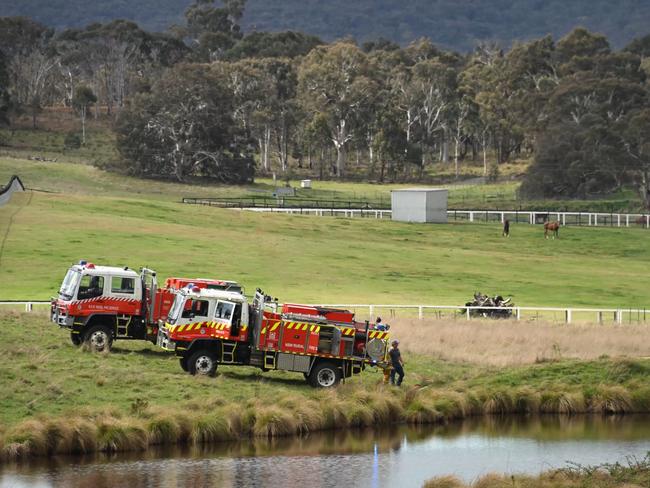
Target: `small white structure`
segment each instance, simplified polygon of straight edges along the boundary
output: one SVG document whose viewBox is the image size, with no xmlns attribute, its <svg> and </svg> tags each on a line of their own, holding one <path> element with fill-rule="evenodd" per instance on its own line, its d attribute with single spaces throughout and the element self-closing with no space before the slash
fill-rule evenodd
<svg viewBox="0 0 650 488">
<path fill-rule="evenodd" d="M 306 180 L 301 180 L 301 188 L 307 189 L 311 189 L 312 187 L 312 181 L 309 179 L 304 179 Z"/>
<path fill-rule="evenodd" d="M 448 223 L 447 213 L 448 189 L 420 188 L 410 188 L 412 189 L 395 190 L 391 191 L 391 198 L 392 220 L 407 222 L 438 223 Z"/>
</svg>

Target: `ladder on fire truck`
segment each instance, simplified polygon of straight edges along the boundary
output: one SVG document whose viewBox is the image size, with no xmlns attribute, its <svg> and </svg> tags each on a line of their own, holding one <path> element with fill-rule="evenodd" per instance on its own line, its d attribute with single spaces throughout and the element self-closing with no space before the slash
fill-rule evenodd
<svg viewBox="0 0 650 488">
<path fill-rule="evenodd" d="M 237 344 L 237 342 L 231 342 L 224 341 L 222 344 L 222 355 L 221 362 L 224 363 L 231 364 L 235 363 L 235 355 Z"/>
</svg>

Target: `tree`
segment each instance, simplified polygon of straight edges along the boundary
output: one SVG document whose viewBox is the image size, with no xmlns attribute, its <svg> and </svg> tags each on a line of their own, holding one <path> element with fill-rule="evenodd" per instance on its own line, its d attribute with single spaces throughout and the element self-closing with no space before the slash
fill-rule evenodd
<svg viewBox="0 0 650 488">
<path fill-rule="evenodd" d="M 227 50 L 231 49 L 242 36 L 241 29 L 238 23 L 242 16 L 246 0 L 224 0 L 224 7 L 214 7 L 214 0 L 196 0 L 185 12 L 186 26 L 179 29 L 180 35 L 188 40 L 194 50 L 199 61 L 214 61 L 220 58 Z"/>
<path fill-rule="evenodd" d="M 366 55 L 355 45 L 344 42 L 339 42 L 326 46 L 320 46 L 311 51 L 304 60 L 299 69 L 299 90 L 302 104 L 312 117 L 321 116 L 325 118 L 332 142 L 337 152 L 336 167 L 337 177 L 345 176 L 347 148 L 354 135 L 354 131 L 362 108 L 373 96 L 375 85 L 369 75 Z"/>
<path fill-rule="evenodd" d="M 9 78 L 6 61 L 4 54 L 0 49 L 0 124 L 6 125 L 10 125 L 9 110 L 10 112 L 11 102 L 9 92 Z"/>
<path fill-rule="evenodd" d="M 127 170 L 140 176 L 167 176 L 183 182 L 190 176 L 211 177 L 227 183 L 243 183 L 252 181 L 254 170 L 250 141 L 239 129 L 232 118 L 232 95 L 225 81 L 204 65 L 181 65 L 171 68 L 152 88 L 151 93 L 136 96 L 132 105 L 121 114 L 118 120 L 118 149 L 129 165 Z"/>
<path fill-rule="evenodd" d="M 239 41 L 230 49 L 224 54 L 224 58 L 230 60 L 237 60 L 245 58 L 267 58 L 271 57 L 292 58 L 306 55 L 315 47 L 323 44 L 323 41 L 314 36 L 298 32 L 288 31 L 284 32 L 252 32 Z"/>
<path fill-rule="evenodd" d="M 21 17 L 0 17 L 0 45 L 6 58 L 8 79 L 8 83 L 11 88 L 11 96 L 16 109 L 29 109 L 32 116 L 32 126 L 36 127 L 37 115 L 52 93 L 51 79 L 56 62 L 56 58 L 50 49 L 50 42 L 53 34 L 53 30 L 29 19 Z"/>
<path fill-rule="evenodd" d="M 650 107 L 645 107 L 637 111 L 630 116 L 622 133 L 623 142 L 626 152 L 631 159 L 633 179 L 633 184 L 638 190 L 640 196 L 644 204 L 645 209 L 650 210 Z"/>
<path fill-rule="evenodd" d="M 85 125 L 88 108 L 97 102 L 97 98 L 90 87 L 83 85 L 81 85 L 76 88 L 74 96 L 72 100 L 72 104 L 79 114 L 82 125 L 82 144 L 86 144 L 86 132 Z"/>
</svg>

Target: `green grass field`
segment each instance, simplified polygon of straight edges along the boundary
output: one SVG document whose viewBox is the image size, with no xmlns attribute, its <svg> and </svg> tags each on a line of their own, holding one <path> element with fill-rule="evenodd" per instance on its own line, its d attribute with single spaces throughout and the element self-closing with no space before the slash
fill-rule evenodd
<svg viewBox="0 0 650 488">
<path fill-rule="evenodd" d="M 22 175 L 27 186 L 60 192 L 19 194 L 0 211 L 0 236 L 3 250 L 0 259 L 0 299 L 46 299 L 56 292 L 68 266 L 82 258 L 109 265 L 147 266 L 157 270 L 160 276 L 198 276 L 240 280 L 250 291 L 259 286 L 283 300 L 328 303 L 462 304 L 476 291 L 512 296 L 519 306 L 573 306 L 643 308 L 649 305 L 647 291 L 650 280 L 644 270 L 650 259 L 650 233 L 643 229 L 589 228 L 562 228 L 560 240 L 543 240 L 541 226 L 514 225 L 510 239 L 502 239 L 499 224 L 471 224 L 425 225 L 371 220 L 261 214 L 180 204 L 179 197 L 189 188 L 185 185 L 149 182 L 122 177 L 79 164 L 42 163 L 6 158 L 0 160 L 0 180 L 15 172 Z M 234 193 L 236 187 L 217 190 Z"/>
</svg>

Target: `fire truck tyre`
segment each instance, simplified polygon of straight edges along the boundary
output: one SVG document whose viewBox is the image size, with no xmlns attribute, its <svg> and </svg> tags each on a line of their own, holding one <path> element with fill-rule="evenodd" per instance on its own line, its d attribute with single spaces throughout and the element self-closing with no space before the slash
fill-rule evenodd
<svg viewBox="0 0 650 488">
<path fill-rule="evenodd" d="M 336 386 L 341 381 L 341 371 L 335 364 L 328 362 L 324 362 L 316 365 L 312 368 L 308 381 L 311 386 L 324 388 Z"/>
<path fill-rule="evenodd" d="M 188 371 L 188 358 L 184 357 L 180 358 L 179 357 L 179 362 L 182 369 L 186 372 Z"/>
<path fill-rule="evenodd" d="M 90 328 L 85 335 L 85 342 L 87 343 L 91 350 L 99 352 L 106 351 L 110 351 L 113 339 L 111 331 L 107 326 L 101 325 L 97 325 Z"/>
<path fill-rule="evenodd" d="M 83 342 L 81 334 L 77 333 L 72 333 L 71 331 L 70 336 L 70 338 L 73 345 L 78 346 L 80 346 L 82 343 Z"/>
<path fill-rule="evenodd" d="M 214 376 L 216 373 L 217 365 L 216 356 L 211 352 L 204 350 L 199 350 L 190 356 L 188 362 L 188 369 L 191 375 L 199 375 Z"/>
</svg>

